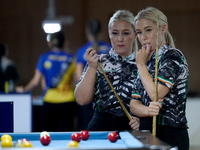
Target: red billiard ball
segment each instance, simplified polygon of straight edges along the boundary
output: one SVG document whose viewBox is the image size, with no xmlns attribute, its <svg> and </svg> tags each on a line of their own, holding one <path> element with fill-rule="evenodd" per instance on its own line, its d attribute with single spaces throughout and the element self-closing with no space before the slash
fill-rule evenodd
<svg viewBox="0 0 200 150">
<path fill-rule="evenodd" d="M 117 133 L 115 132 L 110 132 L 108 135 L 108 137 L 109 141 L 114 143 L 115 142 L 117 141 L 119 137 Z"/>
<path fill-rule="evenodd" d="M 40 137 L 40 142 L 43 143 L 41 144 L 45 146 L 49 145 L 50 141 L 51 143 L 51 137 L 45 134 L 46 135 L 44 135 Z"/>
<path fill-rule="evenodd" d="M 80 142 L 81 140 L 81 134 L 79 133 L 73 133 L 71 136 L 71 140 L 74 141 Z"/>
<path fill-rule="evenodd" d="M 88 140 L 90 136 L 89 132 L 87 130 L 83 130 L 82 132 L 81 130 L 81 136 L 82 140 Z"/>
</svg>

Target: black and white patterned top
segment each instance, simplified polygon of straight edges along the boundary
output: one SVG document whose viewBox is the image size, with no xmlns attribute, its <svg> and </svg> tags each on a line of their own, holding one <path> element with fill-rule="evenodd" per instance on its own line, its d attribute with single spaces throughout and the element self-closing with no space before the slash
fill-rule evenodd
<svg viewBox="0 0 200 150">
<path fill-rule="evenodd" d="M 169 44 L 166 44 L 158 50 L 158 83 L 168 87 L 170 89 L 167 95 L 163 98 L 164 100 L 162 108 L 159 113 L 157 120 L 158 124 L 162 125 L 166 125 L 176 127 L 183 128 L 187 128 L 187 121 L 185 112 L 186 102 L 186 97 L 188 85 L 188 80 L 189 72 L 187 63 L 185 58 L 181 51 L 177 49 L 173 48 L 170 47 Z M 149 106 L 151 100 L 148 95 L 143 86 L 138 73 L 138 74 L 132 95 L 132 98 L 135 99 L 140 100 L 144 105 Z M 155 78 L 155 52 L 151 59 L 147 62 L 147 68 L 149 72 L 153 79 Z"/>
<path fill-rule="evenodd" d="M 113 49 L 112 48 L 109 52 L 99 55 L 99 62 L 112 85 L 128 111 L 129 113 L 130 111 L 130 103 L 133 86 L 134 82 L 136 78 L 137 70 L 137 68 L 135 60 L 136 56 L 135 52 L 134 52 L 130 55 L 126 57 L 124 61 L 122 61 L 122 57 L 114 53 Z M 97 112 L 108 113 L 117 116 L 126 116 L 126 115 L 117 99 L 115 95 L 99 67 L 98 68 L 96 74 L 96 81 L 94 87 L 94 93 L 93 106 L 94 110 L 99 111 Z M 86 71 L 88 67 L 88 64 L 87 64 L 77 85 L 78 85 L 84 76 Z"/>
</svg>

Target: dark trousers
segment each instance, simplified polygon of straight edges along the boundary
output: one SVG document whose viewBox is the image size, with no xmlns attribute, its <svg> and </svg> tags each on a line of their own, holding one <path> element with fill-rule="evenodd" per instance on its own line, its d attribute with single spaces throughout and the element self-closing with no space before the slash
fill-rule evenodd
<svg viewBox="0 0 200 150">
<path fill-rule="evenodd" d="M 57 103 L 48 103 L 44 102 L 43 108 L 42 111 L 42 115 L 41 113 L 43 120 L 43 131 L 55 131 L 53 132 L 60 131 L 73 131 L 74 129 L 74 117 L 76 116 L 76 112 L 77 106 L 76 102 L 61 103 L 55 104 Z"/>
<path fill-rule="evenodd" d="M 77 119 L 78 125 L 78 130 L 87 130 L 88 125 L 93 116 L 94 112 L 93 108 L 92 107 L 92 103 L 90 103 L 88 104 L 83 106 L 79 105 L 78 106 L 78 112 L 77 116 L 78 120 Z"/>
<path fill-rule="evenodd" d="M 189 150 L 189 137 L 187 129 L 175 128 L 175 127 L 159 125 L 157 123 L 156 128 L 156 137 L 165 142 L 173 146 L 173 147 L 177 146 L 179 150 Z M 140 130 L 150 130 L 148 131 L 152 132 L 152 117 L 147 117 L 149 118 L 141 118 L 140 121 Z"/>
<path fill-rule="evenodd" d="M 132 130 L 130 126 L 129 125 L 129 120 L 126 116 L 124 117 L 119 117 L 109 114 L 104 113 L 100 113 L 96 111 L 94 111 L 94 113 L 93 117 L 90 122 L 88 126 L 88 130 L 91 131 L 117 131 L 128 130 Z"/>
</svg>

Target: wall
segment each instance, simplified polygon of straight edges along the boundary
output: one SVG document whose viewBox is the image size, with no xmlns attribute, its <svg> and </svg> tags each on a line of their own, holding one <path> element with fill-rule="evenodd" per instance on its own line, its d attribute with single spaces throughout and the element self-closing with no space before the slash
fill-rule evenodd
<svg viewBox="0 0 200 150">
<path fill-rule="evenodd" d="M 199 116 L 200 111 L 199 106 L 200 108 L 200 97 L 195 97 L 197 98 L 188 98 L 186 108 L 186 116 L 188 121 L 188 125 L 189 129 L 188 129 L 190 140 L 190 147 L 198 147 L 200 150 L 200 142 L 199 144 L 200 136 L 200 123 L 199 118 L 200 120 L 200 114 Z"/>
<path fill-rule="evenodd" d="M 85 43 L 86 41 L 84 26 L 88 19 L 93 18 L 98 18 L 103 24 L 103 28 L 102 37 L 107 41 L 109 41 L 107 30 L 107 24 L 112 14 L 119 9 L 127 9 L 131 11 L 135 14 L 140 10 L 149 6 L 153 6 L 163 11 L 168 17 L 169 25 L 169 29 L 174 38 L 176 39 L 175 44 L 184 54 L 187 60 L 190 69 L 189 86 L 189 91 L 196 92 L 194 91 L 200 92 L 200 79 L 198 75 L 200 72 L 198 61 L 200 53 L 198 43 L 198 35 L 200 35 L 200 29 L 199 31 L 200 22 L 199 18 L 200 14 L 200 1 L 196 0 L 175 0 L 177 1 L 170 0 L 166 1 L 154 0 L 128 0 L 124 1 L 120 0 L 56 0 L 56 12 L 57 16 L 66 15 L 73 15 L 75 20 L 74 25 L 65 25 L 63 28 L 71 44 L 71 51 L 75 53 L 78 47 Z M 21 82 L 18 84 L 25 85 L 32 77 L 40 54 L 49 50 L 46 41 L 46 35 L 42 29 L 41 24 L 46 15 L 48 4 L 48 0 L 36 0 L 32 1 L 22 0 L 15 1 L 9 0 L 0 1 L 0 42 L 6 42 L 9 47 L 10 56 L 16 63 L 20 74 Z M 34 94 L 40 94 L 40 88 L 37 88 L 34 92 Z"/>
</svg>

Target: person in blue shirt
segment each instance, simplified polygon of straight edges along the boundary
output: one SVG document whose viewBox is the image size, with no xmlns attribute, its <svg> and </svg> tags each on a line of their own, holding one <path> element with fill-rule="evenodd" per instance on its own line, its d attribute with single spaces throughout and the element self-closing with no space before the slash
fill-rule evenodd
<svg viewBox="0 0 200 150">
<path fill-rule="evenodd" d="M 101 31 L 101 26 L 102 26 L 100 21 L 96 19 L 90 19 L 86 25 L 86 37 L 87 35 L 88 42 L 82 46 L 77 50 L 76 59 L 76 74 L 78 81 L 80 78 L 82 73 L 85 66 L 87 62 L 86 57 L 85 59 L 86 54 L 86 50 L 91 47 L 98 47 L 98 54 L 101 54 L 106 52 L 110 50 L 111 48 L 111 44 L 103 41 L 99 40 L 99 36 Z"/>
<path fill-rule="evenodd" d="M 87 22 L 85 30 L 88 41 L 87 43 L 82 46 L 77 50 L 76 59 L 76 76 L 77 80 L 79 80 L 82 74 L 84 68 L 87 62 L 86 57 L 85 59 L 86 54 L 86 50 L 91 47 L 95 47 L 97 50 L 99 55 L 100 54 L 105 53 L 111 49 L 111 44 L 100 40 L 99 39 L 100 34 L 102 26 L 100 21 L 96 19 L 92 19 Z M 78 116 L 78 126 L 79 130 L 82 130 L 87 129 L 87 126 L 93 115 L 92 103 L 91 105 L 91 103 L 84 106 L 79 106 Z"/>
<path fill-rule="evenodd" d="M 75 81 L 74 83 L 75 67 L 75 62 L 74 55 L 65 52 L 63 48 L 65 40 L 65 36 L 63 32 L 59 31 L 50 35 L 50 45 L 51 51 L 48 52 L 41 55 L 39 59 L 35 73 L 33 77 L 29 83 L 24 87 L 18 87 L 17 90 L 19 92 L 27 92 L 32 90 L 42 82 L 43 84 L 43 97 L 44 103 L 42 112 L 44 124 L 43 125 L 43 130 L 50 131 L 72 131 L 74 128 L 73 124 L 74 120 L 74 117 L 76 113 L 76 105 L 77 107 L 76 100 L 74 94 L 74 89 Z"/>
</svg>

